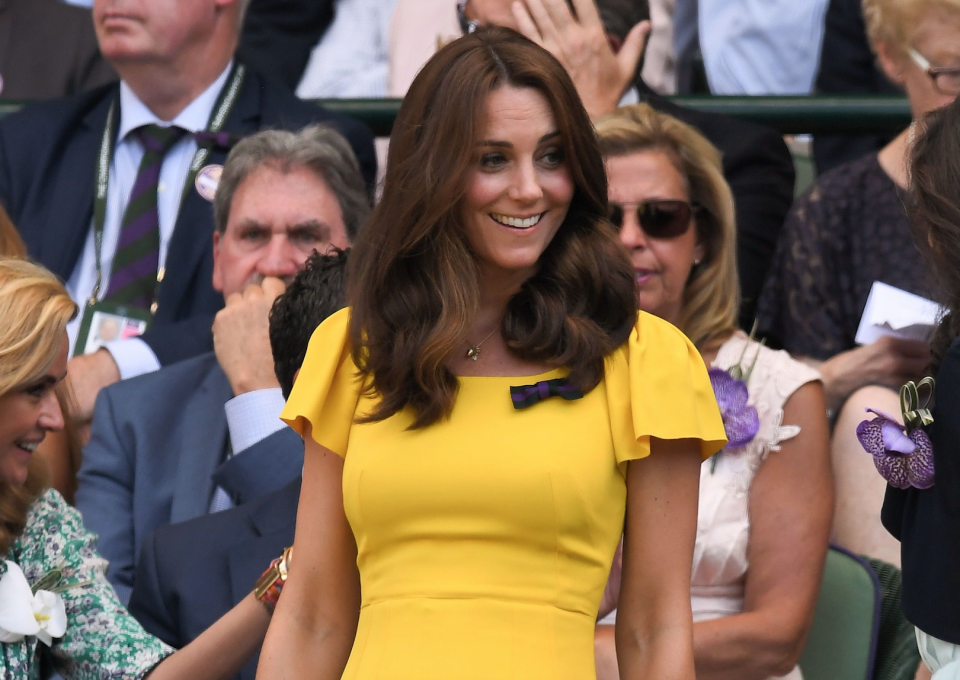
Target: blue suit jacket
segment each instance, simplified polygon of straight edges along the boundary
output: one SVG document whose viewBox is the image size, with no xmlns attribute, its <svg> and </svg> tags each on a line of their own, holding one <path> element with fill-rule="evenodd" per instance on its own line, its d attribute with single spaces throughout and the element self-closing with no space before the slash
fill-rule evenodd
<svg viewBox="0 0 960 680">
<path fill-rule="evenodd" d="M 164 527 L 151 534 L 144 543 L 137 567 L 136 584 L 128 608 L 146 630 L 178 649 L 194 639 L 245 597 L 271 561 L 293 542 L 301 481 L 299 477 L 288 485 L 252 503 L 180 524 Z M 259 653 L 246 664 L 238 677 L 242 680 L 254 680 Z"/>
<path fill-rule="evenodd" d="M 92 222 L 96 161 L 110 103 L 117 96 L 119 85 L 115 83 L 78 95 L 36 104 L 0 120 L 0 201 L 23 237 L 31 258 L 44 265 L 64 281 L 69 278 L 80 257 Z M 213 205 L 191 188 L 183 200 L 169 246 L 165 276 L 159 288 L 158 307 L 153 326 L 143 337 L 163 365 L 213 349 L 211 329 L 214 314 L 223 306 L 223 296 L 212 288 L 213 248 Z M 294 94 L 248 69 L 241 91 L 223 129 L 237 136 L 245 136 L 264 128 L 299 129 L 313 122 L 329 122 L 345 135 L 357 155 L 369 187 L 375 182 L 376 161 L 370 132 L 364 125 L 296 98 Z M 214 148 L 206 163 L 223 165 L 227 150 Z"/>
<path fill-rule="evenodd" d="M 303 462 L 303 441 L 294 431 L 286 427 L 224 462 L 228 433 L 224 404 L 233 396 L 229 383 L 212 352 L 166 367 L 154 373 L 117 383 L 101 391 L 97 400 L 90 441 L 84 449 L 75 501 L 87 527 L 99 536 L 98 549 L 109 562 L 107 576 L 125 603 L 134 582 L 135 567 L 141 544 L 152 531 L 164 525 L 180 522 L 207 514 L 214 489 L 222 485 L 240 505 L 276 490 L 301 474 Z"/>
</svg>

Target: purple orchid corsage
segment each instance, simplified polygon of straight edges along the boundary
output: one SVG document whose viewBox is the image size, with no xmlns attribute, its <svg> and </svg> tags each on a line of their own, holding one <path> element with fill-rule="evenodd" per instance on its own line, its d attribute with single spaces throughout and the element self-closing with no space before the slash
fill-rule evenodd
<svg viewBox="0 0 960 680">
<path fill-rule="evenodd" d="M 858 439 L 864 449 L 872 455 L 875 466 L 883 478 L 893 487 L 903 489 L 909 488 L 926 489 L 934 485 L 934 466 L 933 447 L 928 435 L 922 428 L 933 423 L 933 418 L 928 406 L 933 394 L 935 384 L 932 378 L 926 377 L 917 385 L 911 380 L 900 389 L 900 398 L 904 425 L 886 413 L 870 408 L 865 411 L 875 414 L 877 418 L 861 421 L 856 430 Z M 919 405 L 919 390 L 927 386 L 929 390 L 924 405 Z"/>
<path fill-rule="evenodd" d="M 743 361 L 749 341 L 745 346 L 739 362 L 729 369 L 711 368 L 708 373 L 720 411 L 728 443 L 725 448 L 713 455 L 711 466 L 711 474 L 715 471 L 718 459 L 723 450 L 741 448 L 754 439 L 760 428 L 759 416 L 756 408 L 750 404 L 747 383 L 759 355 L 759 349 L 749 368 L 744 371 Z"/>
</svg>

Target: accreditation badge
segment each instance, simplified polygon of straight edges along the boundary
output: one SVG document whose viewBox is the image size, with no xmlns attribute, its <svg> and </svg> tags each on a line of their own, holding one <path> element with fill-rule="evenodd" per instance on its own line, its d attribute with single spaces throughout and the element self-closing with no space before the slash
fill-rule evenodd
<svg viewBox="0 0 960 680">
<path fill-rule="evenodd" d="M 90 354 L 112 341 L 138 337 L 146 331 L 150 320 L 150 312 L 138 308 L 106 301 L 98 301 L 92 304 L 88 303 L 84 310 L 74 350 L 74 356 Z"/>
</svg>

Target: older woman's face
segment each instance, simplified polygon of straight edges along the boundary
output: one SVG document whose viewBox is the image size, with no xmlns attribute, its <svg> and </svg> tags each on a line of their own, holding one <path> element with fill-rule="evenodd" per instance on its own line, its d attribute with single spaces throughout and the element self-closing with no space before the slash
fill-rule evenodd
<svg viewBox="0 0 960 680">
<path fill-rule="evenodd" d="M 930 76 L 906 51 L 912 48 L 933 67 L 960 67 L 960 13 L 936 7 L 928 11 L 920 20 L 911 37 L 911 43 L 898 51 L 884 45 L 877 45 L 881 63 L 888 77 L 904 87 L 909 98 L 914 119 L 948 104 L 956 97 L 955 93 L 939 91 Z"/>
<path fill-rule="evenodd" d="M 61 430 L 64 424 L 63 417 L 54 388 L 65 377 L 68 347 L 67 336 L 64 332 L 59 353 L 45 374 L 37 381 L 22 388 L 0 396 L 0 480 L 15 486 L 22 486 L 26 481 L 30 460 L 48 432 Z"/>
<path fill-rule="evenodd" d="M 564 154 L 563 141 L 557 127 L 552 109 L 544 96 L 535 89 L 502 86 L 487 97 L 485 121 L 474 151 L 477 160 L 468 180 L 464 202 L 466 235 L 480 262 L 483 276 L 512 280 L 523 280 L 535 272 L 538 260 L 555 236 L 567 213 L 575 189 Z"/>
<path fill-rule="evenodd" d="M 698 242 L 692 214 L 689 226 L 681 235 L 667 238 L 651 238 L 643 229 L 634 206 L 644 201 L 661 200 L 689 201 L 687 183 L 667 154 L 661 151 L 651 150 L 620 156 L 607 157 L 605 162 L 608 178 L 608 196 L 611 203 L 623 205 L 623 222 L 619 234 L 620 240 L 629 250 L 639 292 L 639 307 L 675 324 L 680 322 L 685 287 L 695 261 L 702 259 L 705 250 Z"/>
</svg>

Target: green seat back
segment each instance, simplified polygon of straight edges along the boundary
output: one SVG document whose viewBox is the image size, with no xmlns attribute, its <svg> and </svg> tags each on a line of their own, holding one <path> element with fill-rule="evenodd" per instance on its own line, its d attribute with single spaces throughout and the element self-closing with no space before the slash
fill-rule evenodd
<svg viewBox="0 0 960 680">
<path fill-rule="evenodd" d="M 872 680 L 881 598 L 880 586 L 871 567 L 859 557 L 832 546 L 828 552 L 820 594 L 817 603 L 813 625 L 799 664 L 805 680 Z"/>
</svg>

